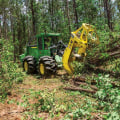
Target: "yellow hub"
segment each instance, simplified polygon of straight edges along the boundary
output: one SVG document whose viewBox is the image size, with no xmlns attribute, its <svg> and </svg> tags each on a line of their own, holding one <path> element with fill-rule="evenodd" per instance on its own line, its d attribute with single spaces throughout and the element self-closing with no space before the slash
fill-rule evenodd
<svg viewBox="0 0 120 120">
<path fill-rule="evenodd" d="M 41 63 L 40 66 L 40 72 L 43 76 L 45 73 L 45 71 L 44 64 Z"/>
<path fill-rule="evenodd" d="M 28 72 L 28 64 L 25 60 L 24 65 L 25 72 Z"/>
</svg>

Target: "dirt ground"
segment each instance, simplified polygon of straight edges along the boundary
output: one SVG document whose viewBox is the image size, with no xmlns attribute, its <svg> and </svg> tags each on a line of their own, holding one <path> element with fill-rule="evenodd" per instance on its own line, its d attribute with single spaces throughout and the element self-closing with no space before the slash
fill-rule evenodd
<svg viewBox="0 0 120 120">
<path fill-rule="evenodd" d="M 46 89 L 51 90 L 55 89 L 59 89 L 59 87 L 63 85 L 63 81 L 62 83 L 61 80 L 55 77 L 54 76 L 48 79 L 42 79 L 44 78 L 37 79 L 35 75 L 34 76 L 30 75 L 28 75 L 25 79 L 22 84 L 15 84 L 13 88 L 8 95 L 7 98 L 4 103 L 0 103 L 0 120 L 24 120 L 24 112 L 26 111 L 25 108 L 19 105 L 16 104 L 19 103 L 24 102 L 22 98 L 23 95 L 25 95 L 29 97 L 30 95 L 30 90 L 37 91 Z M 48 113 L 42 112 L 44 113 L 39 113 L 39 116 L 45 119 L 46 120 L 51 120 Z M 30 103 L 34 103 L 36 101 L 34 101 L 30 99 Z M 29 117 L 26 119 L 31 120 Z M 56 119 L 60 119 L 58 118 L 53 118 Z M 60 73 L 61 75 L 63 74 L 61 73 Z"/>
<path fill-rule="evenodd" d="M 65 113 L 66 114 L 69 106 L 70 110 L 74 110 L 76 109 L 75 105 L 77 104 L 77 107 L 80 107 L 86 104 L 86 99 L 90 99 L 94 104 L 92 105 L 96 105 L 97 104 L 94 98 L 88 97 L 90 96 L 83 95 L 79 92 L 74 93 L 72 92 L 67 91 L 63 89 L 66 85 L 68 86 L 72 84 L 71 82 L 71 78 L 68 77 L 65 71 L 60 70 L 56 76 L 51 76 L 47 78 L 41 78 L 37 75 L 27 75 L 23 81 L 22 83 L 18 83 L 13 85 L 13 87 L 8 94 L 8 95 L 5 101 L 1 103 L 0 104 L 0 120 L 56 120 L 60 120 L 65 117 Z M 51 116 L 50 112 L 44 112 L 46 111 L 40 112 L 42 111 L 38 112 L 37 117 L 38 119 L 35 118 L 35 119 L 33 117 L 35 109 L 32 108 L 32 105 L 37 104 L 40 97 L 37 93 L 40 91 L 43 91 L 43 93 L 47 91 L 49 93 L 47 93 L 48 95 L 52 93 L 53 93 L 54 89 L 56 91 L 54 96 L 56 100 L 55 103 L 57 105 L 67 107 L 65 108 L 60 110 L 59 114 L 58 116 L 55 111 L 54 117 L 51 117 Z M 51 96 L 48 96 L 48 99 L 51 99 Z M 94 107 L 92 113 L 93 115 L 94 113 Z M 29 104 L 28 103 L 25 107 L 27 100 Z M 35 97 L 39 97 L 38 99 Z M 54 108 L 55 110 L 57 109 L 55 108 Z M 63 110 L 66 109 L 66 111 Z"/>
</svg>

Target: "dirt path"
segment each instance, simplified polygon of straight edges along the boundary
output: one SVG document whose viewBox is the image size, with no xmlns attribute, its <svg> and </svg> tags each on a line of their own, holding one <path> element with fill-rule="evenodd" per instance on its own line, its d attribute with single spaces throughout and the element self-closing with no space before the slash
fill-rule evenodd
<svg viewBox="0 0 120 120">
<path fill-rule="evenodd" d="M 46 89 L 50 91 L 54 89 L 59 89 L 63 84 L 58 78 L 44 79 L 37 79 L 36 76 L 30 76 L 32 75 L 28 76 L 27 77 L 23 82 L 22 84 L 18 84 L 14 85 L 14 88 L 12 90 L 9 94 L 5 102 L 4 103 L 0 103 L 0 120 L 24 120 L 24 113 L 26 112 L 26 108 L 21 106 L 21 105 L 18 104 L 20 103 L 24 103 L 23 96 L 25 96 L 29 97 L 31 95 L 31 91 L 38 92 L 36 91 L 44 90 Z M 40 116 L 46 120 L 48 119 L 50 120 L 49 115 L 48 113 L 42 112 L 44 113 L 40 113 L 39 116 Z M 35 100 L 31 99 L 29 99 L 30 104 L 35 103 Z M 32 119 L 28 117 L 27 119 L 30 120 Z"/>
<path fill-rule="evenodd" d="M 65 71 L 60 71 L 57 77 L 54 76 L 48 79 L 38 78 L 38 76 L 36 75 L 27 75 L 27 76 L 21 84 L 16 84 L 14 85 L 12 90 L 10 90 L 9 94 L 6 99 L 4 103 L 0 103 L 0 120 L 60 120 L 63 118 L 64 118 L 69 115 L 70 111 L 72 113 L 73 111 L 79 109 L 77 108 L 82 108 L 88 104 L 85 103 L 89 102 L 92 104 L 90 105 L 95 107 L 90 108 L 93 114 L 96 110 L 95 109 L 97 104 L 95 99 L 90 96 L 88 96 L 85 94 L 83 94 L 78 91 L 74 92 L 70 91 L 67 91 L 63 89 L 66 86 L 70 86 L 72 81 L 71 82 L 70 76 L 68 76 L 63 72 Z M 71 113 L 70 117 L 73 117 Z"/>
</svg>

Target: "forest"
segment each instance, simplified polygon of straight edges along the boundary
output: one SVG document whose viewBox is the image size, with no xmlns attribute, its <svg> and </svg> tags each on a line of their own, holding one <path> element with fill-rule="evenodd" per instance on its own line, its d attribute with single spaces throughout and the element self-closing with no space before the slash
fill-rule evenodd
<svg viewBox="0 0 120 120">
<path fill-rule="evenodd" d="M 120 1 L 118 0 L 0 0 L 0 120 L 120 120 Z M 29 73 L 29 66 L 27 66 L 28 60 L 24 64 L 25 59 L 20 60 L 20 55 L 22 55 L 29 50 L 27 46 L 30 40 L 35 41 L 34 37 L 42 33 L 47 34 L 51 33 L 51 35 L 56 33 L 60 33 L 60 38 L 67 48 L 69 42 L 72 37 L 71 32 L 75 31 L 83 25 L 83 23 L 89 24 L 93 26 L 97 33 L 99 40 L 99 44 L 95 45 L 90 41 L 88 39 L 88 47 L 86 50 L 86 55 L 83 61 L 73 61 L 74 73 L 71 75 L 68 74 L 63 67 L 57 70 L 54 74 L 50 73 L 50 75 L 42 75 L 44 72 L 43 66 L 40 64 L 42 71 L 36 66 L 34 68 L 37 73 Z M 39 60 L 39 62 L 42 61 L 42 56 Z M 31 46 L 35 49 L 36 46 Z M 55 42 L 58 43 L 57 39 Z"/>
</svg>

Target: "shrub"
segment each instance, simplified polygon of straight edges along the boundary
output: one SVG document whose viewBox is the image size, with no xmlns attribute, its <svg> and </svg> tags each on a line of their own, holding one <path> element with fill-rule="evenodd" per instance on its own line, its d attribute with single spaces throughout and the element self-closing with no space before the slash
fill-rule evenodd
<svg viewBox="0 0 120 120">
<path fill-rule="evenodd" d="M 10 42 L 10 41 L 5 42 L 7 41 L 3 39 L 1 40 L 0 40 L 2 43 L 2 47 L 0 48 L 2 48 L 0 52 L 1 57 L 0 62 L 1 60 L 0 64 L 1 62 L 0 78 L 0 98 L 5 98 L 7 94 L 7 93 L 12 86 L 14 82 L 22 82 L 24 74 L 19 68 L 18 64 L 13 62 L 13 46 Z"/>
</svg>

